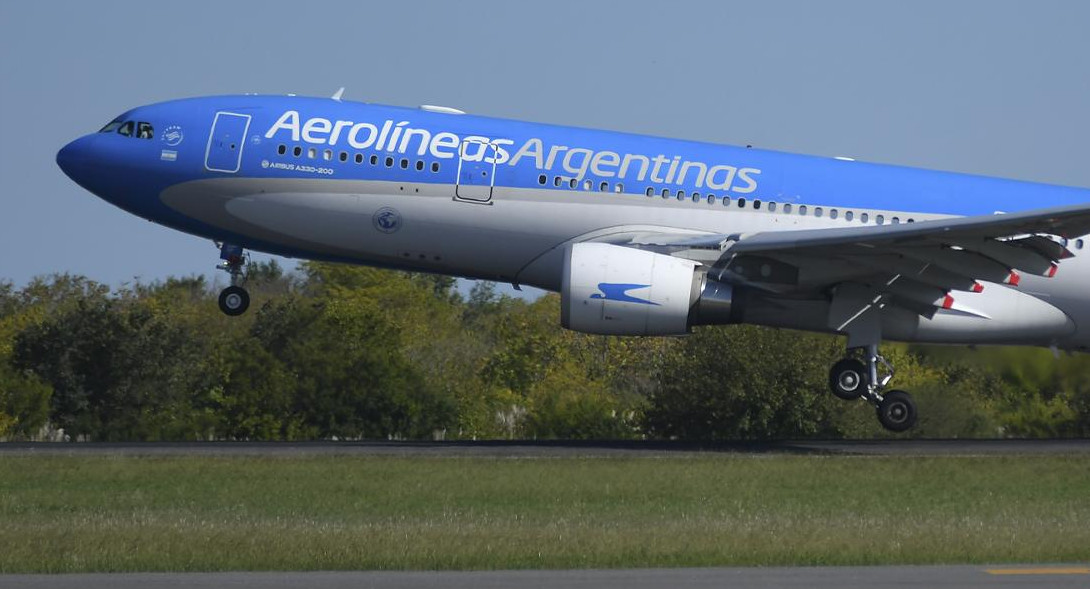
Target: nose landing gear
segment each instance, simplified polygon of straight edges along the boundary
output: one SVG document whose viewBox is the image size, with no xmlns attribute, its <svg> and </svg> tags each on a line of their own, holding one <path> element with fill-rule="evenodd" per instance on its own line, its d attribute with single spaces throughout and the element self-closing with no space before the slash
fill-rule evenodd
<svg viewBox="0 0 1090 589">
<path fill-rule="evenodd" d="M 242 247 L 228 244 L 217 244 L 220 248 L 220 257 L 223 261 L 217 265 L 217 268 L 226 272 L 230 275 L 230 285 L 222 290 L 218 299 L 218 304 L 221 311 L 228 316 L 237 316 L 242 314 L 248 309 L 250 302 L 249 294 L 241 285 L 246 281 L 246 274 L 244 269 L 249 260 Z"/>
<path fill-rule="evenodd" d="M 917 411 L 915 402 L 908 393 L 900 390 L 891 390 L 882 392 L 895 374 L 892 365 L 878 353 L 878 345 L 869 345 L 865 347 L 864 361 L 854 358 L 846 358 L 839 361 L 831 368 L 829 379 L 831 392 L 840 399 L 851 400 L 862 398 L 875 406 L 879 422 L 885 429 L 895 432 L 905 432 L 917 423 Z M 879 376 L 879 364 L 885 369 L 885 374 Z"/>
</svg>

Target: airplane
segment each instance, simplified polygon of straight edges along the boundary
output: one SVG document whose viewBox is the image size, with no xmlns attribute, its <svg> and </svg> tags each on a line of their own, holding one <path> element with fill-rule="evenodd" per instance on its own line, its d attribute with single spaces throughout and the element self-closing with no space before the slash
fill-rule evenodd
<svg viewBox="0 0 1090 589">
<path fill-rule="evenodd" d="M 765 150 L 475 116 L 451 107 L 403 108 L 343 100 L 343 88 L 331 97 L 244 95 L 190 98 L 137 107 L 60 149 L 56 159 L 63 172 L 84 189 L 135 215 L 215 242 L 230 283 L 219 295 L 219 309 L 232 317 L 246 312 L 250 298 L 244 287 L 248 249 L 290 257 L 351 263 L 535 286 L 561 295 L 561 325 L 584 333 L 638 336 L 682 336 L 698 325 L 743 323 L 845 335 L 847 354 L 829 370 L 829 388 L 838 398 L 869 402 L 884 428 L 901 433 L 917 423 L 917 406 L 909 393 L 889 387 L 895 368 L 878 352 L 881 341 L 1039 346 L 1083 352 L 1090 347 L 1090 274 L 1085 250 L 1090 232 L 1090 190 Z"/>
</svg>

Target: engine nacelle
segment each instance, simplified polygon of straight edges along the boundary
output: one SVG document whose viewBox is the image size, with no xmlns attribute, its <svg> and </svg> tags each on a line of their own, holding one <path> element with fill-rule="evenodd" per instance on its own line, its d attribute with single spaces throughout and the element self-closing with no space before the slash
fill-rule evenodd
<svg viewBox="0 0 1090 589">
<path fill-rule="evenodd" d="M 697 262 L 647 251 L 601 243 L 579 243 L 572 246 L 566 254 L 562 287 L 562 325 L 566 328 L 587 333 L 614 335 L 680 335 L 688 333 L 692 325 L 730 322 L 732 291 L 730 286 L 708 279 Z"/>
</svg>

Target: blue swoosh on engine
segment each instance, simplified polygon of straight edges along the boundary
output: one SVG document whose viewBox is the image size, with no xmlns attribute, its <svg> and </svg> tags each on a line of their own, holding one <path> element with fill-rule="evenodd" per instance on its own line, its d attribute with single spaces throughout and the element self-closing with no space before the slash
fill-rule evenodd
<svg viewBox="0 0 1090 589">
<path fill-rule="evenodd" d="M 659 304 L 648 300 L 630 296 L 627 291 L 637 289 L 650 287 L 650 285 L 644 284 L 620 283 L 598 283 L 598 289 L 602 292 L 591 294 L 590 299 L 601 299 L 624 302 L 627 302 L 659 306 Z"/>
</svg>

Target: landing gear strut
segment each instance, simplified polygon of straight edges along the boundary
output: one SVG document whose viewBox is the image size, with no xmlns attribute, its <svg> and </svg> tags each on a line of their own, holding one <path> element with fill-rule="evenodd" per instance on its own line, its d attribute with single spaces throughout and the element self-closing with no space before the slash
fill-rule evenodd
<svg viewBox="0 0 1090 589">
<path fill-rule="evenodd" d="M 230 285 L 221 291 L 218 301 L 220 311 L 229 316 L 237 316 L 242 314 L 248 309 L 250 302 L 249 293 L 240 285 L 245 282 L 246 276 L 244 269 L 249 260 L 242 247 L 228 244 L 217 244 L 220 248 L 220 257 L 223 261 L 216 266 L 230 275 Z"/>
<path fill-rule="evenodd" d="M 864 399 L 876 407 L 878 420 L 885 429 L 895 432 L 903 432 L 913 427 L 917 420 L 917 409 L 914 401 L 908 393 L 900 390 L 883 391 L 893 377 L 894 373 L 892 365 L 878 353 L 878 345 L 869 345 L 864 348 L 864 357 L 862 361 L 856 358 L 846 358 L 839 361 L 832 367 L 829 378 L 831 390 L 836 397 L 846 400 Z M 880 365 L 885 373 L 880 375 Z"/>
</svg>

